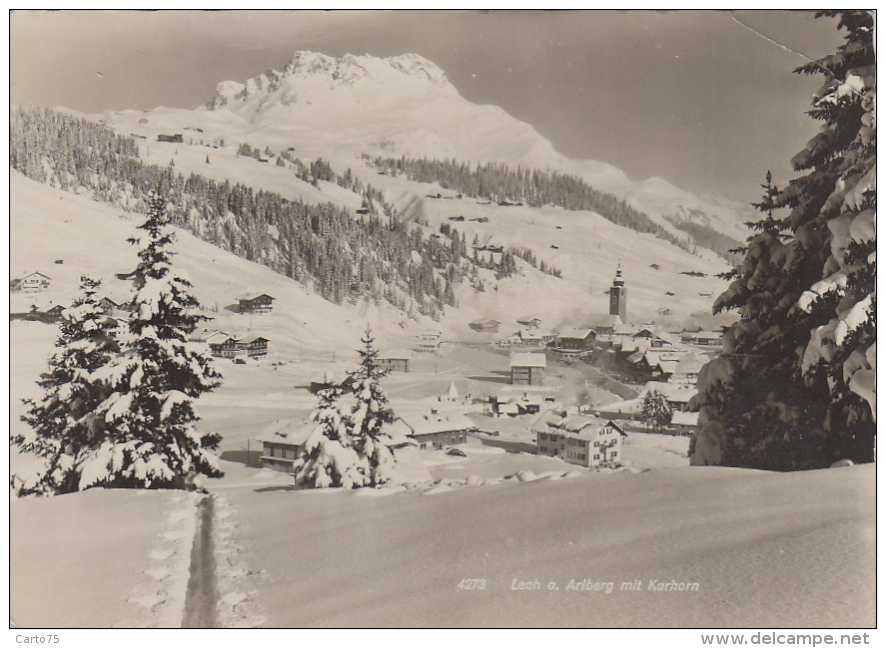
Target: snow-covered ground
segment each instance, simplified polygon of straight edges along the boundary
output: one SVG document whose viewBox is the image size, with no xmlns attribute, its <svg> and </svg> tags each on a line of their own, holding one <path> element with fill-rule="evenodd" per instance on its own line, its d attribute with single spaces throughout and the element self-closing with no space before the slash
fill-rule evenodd
<svg viewBox="0 0 886 648">
<path fill-rule="evenodd" d="M 13 499 L 10 504 L 10 620 L 19 628 L 181 627 L 196 518 L 195 494 L 175 491 L 131 491 L 94 489 L 86 492 L 55 497 Z"/>
<path fill-rule="evenodd" d="M 245 466 L 243 453 L 260 430 L 278 418 L 303 416 L 315 403 L 304 387 L 316 374 L 350 367 L 365 322 L 371 321 L 383 346 L 407 342 L 421 322 L 402 330 L 397 312 L 330 305 L 298 284 L 181 233 L 175 261 L 188 271 L 201 302 L 220 305 L 216 326 L 234 332 L 250 328 L 272 339 L 271 357 L 260 363 L 224 364 L 225 386 L 197 403 L 204 425 L 221 432 L 224 478 L 206 483 L 213 496 L 219 624 L 251 626 L 871 626 L 874 622 L 874 465 L 790 474 L 685 466 L 685 439 L 632 433 L 624 450 L 632 471 L 590 473 L 551 458 L 509 452 L 471 442 L 463 459 L 430 452 L 424 456 L 438 487 L 386 492 L 387 497 L 365 497 L 363 492 L 298 492 L 285 474 Z M 181 623 L 197 512 L 195 495 L 181 493 L 96 490 L 49 499 L 16 499 L 10 502 L 11 615 L 19 627 L 175 626 Z M 134 250 L 124 242 L 135 222 L 111 208 L 12 175 L 11 268 L 44 269 L 54 279 L 50 297 L 68 299 L 82 272 L 108 278 L 135 265 Z M 394 407 L 426 407 L 454 381 L 460 394 L 501 387 L 508 358 L 485 350 L 449 345 L 438 356 L 417 361 L 412 371 L 385 379 Z M 10 325 L 10 431 L 20 429 L 21 397 L 36 395 L 35 384 L 57 335 L 54 325 L 13 320 Z M 223 310 L 234 295 L 259 287 L 279 297 L 274 313 L 249 319 Z M 570 581 L 613 583 L 613 592 L 567 589 Z M 698 590 L 652 591 L 649 586 L 672 581 L 698 585 Z M 484 589 L 458 589 L 463 579 L 481 579 Z M 13 473 L 28 459 L 13 452 L 10 461 Z M 541 590 L 512 589 L 538 580 Z M 639 590 L 621 589 L 640 580 Z"/>
<path fill-rule="evenodd" d="M 492 486 L 466 487 L 429 496 L 407 491 L 380 498 L 357 497 L 351 492 L 298 492 L 285 489 L 245 490 L 227 493 L 240 523 L 234 533 L 250 570 L 264 572 L 255 596 L 272 627 L 529 627 L 542 626 L 611 627 L 870 627 L 874 622 L 874 466 L 863 466 L 795 474 L 778 474 L 722 468 L 669 469 L 642 473 L 593 474 L 570 479 L 504 483 Z M 611 592 L 568 589 L 569 582 L 613 583 Z M 458 589 L 462 579 L 481 579 L 484 589 Z M 687 585 L 683 591 L 656 591 L 656 586 L 675 582 Z M 540 590 L 513 589 L 538 580 Z"/>
</svg>

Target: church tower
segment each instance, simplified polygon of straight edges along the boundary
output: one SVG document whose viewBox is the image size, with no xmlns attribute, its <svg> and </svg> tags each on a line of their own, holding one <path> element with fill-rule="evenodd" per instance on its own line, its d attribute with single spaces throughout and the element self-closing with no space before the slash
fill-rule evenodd
<svg viewBox="0 0 886 648">
<path fill-rule="evenodd" d="M 618 315 L 623 323 L 627 323 L 626 313 L 627 295 L 627 290 L 624 284 L 619 264 L 610 292 L 610 307 L 609 311 L 610 315 Z"/>
</svg>

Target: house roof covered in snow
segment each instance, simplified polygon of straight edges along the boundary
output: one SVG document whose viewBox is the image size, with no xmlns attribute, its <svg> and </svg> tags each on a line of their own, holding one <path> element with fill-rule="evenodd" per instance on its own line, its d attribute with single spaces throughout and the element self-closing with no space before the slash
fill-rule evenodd
<svg viewBox="0 0 886 648">
<path fill-rule="evenodd" d="M 256 437 L 259 441 L 297 447 L 304 445 L 314 428 L 316 423 L 302 419 L 278 419 L 269 425 Z"/>
<path fill-rule="evenodd" d="M 641 399 L 645 394 L 655 390 L 664 395 L 667 400 L 674 402 L 686 403 L 699 392 L 696 386 L 682 383 L 663 382 L 651 381 L 646 384 L 641 393 Z"/>
<path fill-rule="evenodd" d="M 623 323 L 619 315 L 615 314 L 591 314 L 585 319 L 586 323 L 589 328 L 610 328 L 614 329 L 623 325 Z"/>
<path fill-rule="evenodd" d="M 247 292 L 235 297 L 239 301 L 252 301 L 260 297 L 266 297 L 272 300 L 276 299 L 271 296 L 264 293 L 252 292 Z"/>
<path fill-rule="evenodd" d="M 437 414 L 416 414 L 404 415 L 399 418 L 411 429 L 413 435 L 418 436 L 443 432 L 474 429 L 476 425 L 473 421 L 463 414 L 455 412 L 444 412 Z"/>
<path fill-rule="evenodd" d="M 568 328 L 570 329 L 565 329 L 558 333 L 558 337 L 561 338 L 576 339 L 583 340 L 596 332 L 590 328 Z"/>
<path fill-rule="evenodd" d="M 690 353 L 686 353 L 678 362 L 675 372 L 682 374 L 697 374 L 701 368 L 707 361 L 707 357 L 700 354 Z"/>
<path fill-rule="evenodd" d="M 535 367 L 546 368 L 546 356 L 542 353 L 524 353 L 520 352 L 511 354 L 510 359 L 510 367 Z"/>
<path fill-rule="evenodd" d="M 690 427 L 695 427 L 698 422 L 699 412 L 687 412 L 679 411 L 677 412 L 673 412 L 671 420 L 671 425 L 676 425 Z"/>
<path fill-rule="evenodd" d="M 38 271 L 33 271 L 28 274 L 24 275 L 20 280 L 23 281 L 32 277 L 36 278 L 41 277 L 46 280 L 50 280 L 52 278 Z"/>
<path fill-rule="evenodd" d="M 553 412 L 549 412 L 536 420 L 531 429 L 535 431 L 550 431 L 550 427 L 574 434 L 580 438 L 589 439 L 595 437 L 606 427 L 614 427 L 621 435 L 626 435 L 623 429 L 615 422 L 588 415 L 572 415 L 563 417 Z"/>
</svg>

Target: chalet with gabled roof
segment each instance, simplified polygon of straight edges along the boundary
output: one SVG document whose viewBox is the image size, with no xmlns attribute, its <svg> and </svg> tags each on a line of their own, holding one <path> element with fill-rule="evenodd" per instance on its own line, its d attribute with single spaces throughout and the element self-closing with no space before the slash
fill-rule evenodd
<svg viewBox="0 0 886 648">
<path fill-rule="evenodd" d="M 408 428 L 409 434 L 417 443 L 421 449 L 436 448 L 441 448 L 445 445 L 462 444 L 466 442 L 468 432 L 474 431 L 476 427 L 473 421 L 463 414 L 454 412 L 434 414 L 436 413 L 407 415 L 400 416 L 394 425 L 399 425 L 397 421 Z"/>
<path fill-rule="evenodd" d="M 26 293 L 42 292 L 50 288 L 52 279 L 42 273 L 35 271 L 23 277 L 19 280 L 18 289 Z"/>
<path fill-rule="evenodd" d="M 500 322 L 493 319 L 482 319 L 473 321 L 469 324 L 470 328 L 478 332 L 495 332 L 499 329 Z"/>
<path fill-rule="evenodd" d="M 247 292 L 236 297 L 239 304 L 239 312 L 245 314 L 259 314 L 268 313 L 272 311 L 275 298 L 267 294 L 261 293 Z"/>
<path fill-rule="evenodd" d="M 214 357 L 218 357 L 232 359 L 244 356 L 247 354 L 245 345 L 241 344 L 241 339 L 237 337 L 224 335 L 226 336 L 218 336 L 209 342 L 211 353 Z"/>
<path fill-rule="evenodd" d="M 542 319 L 536 316 L 532 315 L 524 315 L 516 319 L 517 323 L 524 326 L 533 327 L 537 328 L 541 323 Z"/>
<path fill-rule="evenodd" d="M 405 350 L 389 349 L 380 351 L 377 356 L 377 364 L 381 369 L 393 372 L 408 372 L 410 359 L 412 354 Z"/>
<path fill-rule="evenodd" d="M 244 347 L 248 357 L 253 358 L 265 357 L 268 352 L 268 348 L 269 340 L 261 336 L 250 336 L 240 341 L 240 344 Z"/>
<path fill-rule="evenodd" d="M 263 445 L 261 459 L 262 466 L 284 472 L 293 472 L 293 464 L 298 455 L 299 450 L 307 441 L 314 428 L 315 424 L 309 421 L 284 419 L 276 421 L 263 430 L 258 439 Z"/>
</svg>

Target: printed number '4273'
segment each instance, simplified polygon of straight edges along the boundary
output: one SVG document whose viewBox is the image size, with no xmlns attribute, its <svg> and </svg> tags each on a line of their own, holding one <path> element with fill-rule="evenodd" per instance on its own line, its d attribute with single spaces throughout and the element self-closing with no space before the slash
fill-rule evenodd
<svg viewBox="0 0 886 648">
<path fill-rule="evenodd" d="M 481 590 L 485 589 L 486 585 L 486 579 L 462 579 L 458 585 L 458 589 L 469 590 Z"/>
</svg>

